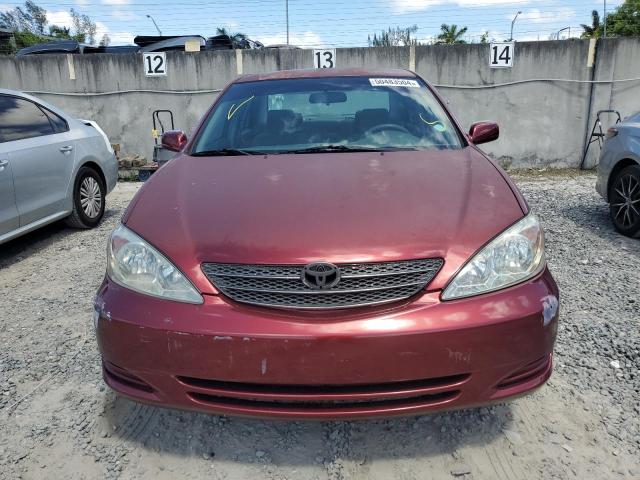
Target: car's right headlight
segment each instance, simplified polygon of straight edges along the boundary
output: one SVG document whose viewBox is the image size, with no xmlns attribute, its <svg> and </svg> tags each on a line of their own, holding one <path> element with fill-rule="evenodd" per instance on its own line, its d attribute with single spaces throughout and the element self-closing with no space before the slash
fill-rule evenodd
<svg viewBox="0 0 640 480">
<path fill-rule="evenodd" d="M 472 296 L 497 290 L 522 282 L 540 273 L 546 265 L 544 250 L 544 233 L 536 215 L 530 214 L 504 231 L 488 244 L 466 263 L 444 290 L 441 300 L 450 300 Z"/>
<path fill-rule="evenodd" d="M 145 294 L 166 299 L 198 304 L 204 303 L 201 295 L 183 274 L 162 254 L 143 239 L 121 224 L 114 230 L 109 241 L 107 252 L 107 273 L 111 280 L 124 287 Z"/>
</svg>

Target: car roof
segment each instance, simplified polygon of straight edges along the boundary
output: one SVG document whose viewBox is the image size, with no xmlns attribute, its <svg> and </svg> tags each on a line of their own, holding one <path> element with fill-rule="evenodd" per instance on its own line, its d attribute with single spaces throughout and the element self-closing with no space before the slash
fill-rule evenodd
<svg viewBox="0 0 640 480">
<path fill-rule="evenodd" d="M 24 99 L 29 100 L 38 104 L 50 110 L 66 119 L 67 121 L 71 120 L 75 120 L 75 118 L 71 116 L 56 106 L 49 103 L 38 97 L 33 96 L 23 92 L 14 90 L 0 88 L 0 95 L 6 95 L 24 98 Z"/>
<path fill-rule="evenodd" d="M 635 124 L 640 123 L 640 112 L 637 112 L 625 118 L 624 119 L 622 123 L 627 124 Z"/>
<path fill-rule="evenodd" d="M 40 103 L 45 103 L 44 101 L 40 99 L 26 93 L 22 91 L 8 89 L 0 88 L 0 95 L 7 95 L 25 98 L 26 99 Z"/>
<path fill-rule="evenodd" d="M 238 77 L 233 83 L 241 83 L 272 80 L 308 78 L 343 77 L 376 77 L 415 78 L 416 74 L 408 70 L 398 69 L 379 69 L 357 68 L 348 68 L 336 69 L 332 68 L 330 69 L 309 69 L 287 70 L 278 71 L 270 73 L 248 74 Z"/>
<path fill-rule="evenodd" d="M 12 96 L 21 97 L 43 105 L 48 107 L 48 104 L 44 100 L 21 91 L 0 88 L 0 95 L 8 95 Z"/>
</svg>

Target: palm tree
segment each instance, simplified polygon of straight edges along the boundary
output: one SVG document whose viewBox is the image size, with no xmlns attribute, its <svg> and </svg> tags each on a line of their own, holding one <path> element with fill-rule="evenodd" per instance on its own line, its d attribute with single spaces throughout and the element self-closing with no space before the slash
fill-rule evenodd
<svg viewBox="0 0 640 480">
<path fill-rule="evenodd" d="M 216 30 L 216 34 L 219 35 L 225 35 L 229 37 L 234 43 L 236 43 L 247 40 L 248 38 L 246 34 L 237 32 L 233 33 L 229 32 L 226 28 L 227 27 L 217 27 Z"/>
<path fill-rule="evenodd" d="M 437 37 L 439 44 L 464 44 L 467 42 L 461 38 L 467 32 L 468 28 L 466 27 L 459 29 L 457 25 L 453 24 L 452 25 L 442 24 L 441 29 L 441 33 Z"/>
<path fill-rule="evenodd" d="M 583 29 L 583 33 L 581 34 L 581 38 L 599 38 L 602 33 L 602 26 L 600 20 L 599 12 L 597 10 L 593 10 L 591 15 L 592 17 L 592 25 L 590 26 L 583 24 L 581 26 Z"/>
</svg>

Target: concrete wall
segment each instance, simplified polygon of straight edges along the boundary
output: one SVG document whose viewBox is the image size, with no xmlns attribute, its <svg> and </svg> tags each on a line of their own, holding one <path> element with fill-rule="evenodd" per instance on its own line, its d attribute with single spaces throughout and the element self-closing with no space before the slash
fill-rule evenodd
<svg viewBox="0 0 640 480">
<path fill-rule="evenodd" d="M 583 144 L 585 119 L 587 115 L 589 84 L 554 83 L 541 82 L 517 84 L 510 86 L 469 90 L 465 89 L 446 88 L 440 89 L 449 101 L 455 113 L 465 127 L 478 120 L 496 120 L 501 128 L 501 140 L 486 146 L 486 150 L 507 165 L 514 164 L 520 166 L 555 165 L 576 165 Z M 488 67 L 489 60 L 488 47 L 474 45 L 449 48 L 438 46 L 430 48 L 420 47 L 416 53 L 416 71 L 435 84 L 458 85 L 486 85 L 501 84 L 531 79 L 557 78 L 579 80 L 590 80 L 590 70 L 587 66 L 589 42 L 546 42 L 516 43 L 513 69 L 492 69 Z"/>
<path fill-rule="evenodd" d="M 610 80 L 640 77 L 640 38 L 599 41 L 595 67 L 589 67 L 589 41 L 528 42 L 517 43 L 513 69 L 489 69 L 489 49 L 488 45 L 420 46 L 413 51 L 407 47 L 338 49 L 336 57 L 337 67 L 412 68 L 430 82 L 436 84 L 465 128 L 475 121 L 488 119 L 498 121 L 502 130 L 501 139 L 485 146 L 485 150 L 506 165 L 517 167 L 546 166 L 575 166 L 579 164 L 586 136 L 598 109 L 615 108 L 625 115 L 640 110 L 640 81 L 591 85 L 588 80 Z M 114 143 L 120 143 L 124 154 L 151 155 L 153 141 L 151 135 L 151 112 L 156 109 L 170 109 L 176 114 L 176 127 L 190 131 L 221 89 L 239 73 L 255 73 L 312 66 L 313 54 L 311 50 L 255 50 L 190 53 L 172 52 L 167 53 L 168 76 L 155 78 L 144 77 L 141 55 L 51 55 L 16 58 L 0 56 L 0 87 L 29 91 L 44 92 L 37 95 L 78 117 L 97 120 Z M 533 79 L 564 79 L 576 82 L 528 81 Z M 522 81 L 513 85 L 498 85 Z"/>
</svg>

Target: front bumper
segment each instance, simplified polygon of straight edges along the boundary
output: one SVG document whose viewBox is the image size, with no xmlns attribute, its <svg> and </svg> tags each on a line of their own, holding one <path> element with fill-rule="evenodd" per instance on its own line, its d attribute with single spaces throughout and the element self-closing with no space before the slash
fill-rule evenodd
<svg viewBox="0 0 640 480">
<path fill-rule="evenodd" d="M 427 293 L 402 305 L 326 313 L 281 311 L 234 304 L 220 296 L 205 296 L 204 305 L 190 305 L 144 296 L 105 280 L 96 297 L 96 324 L 105 382 L 119 393 L 136 400 L 164 406 L 213 412 L 224 414 L 327 419 L 412 414 L 486 404 L 523 394 L 542 385 L 551 376 L 553 347 L 558 323 L 558 289 L 548 270 L 534 279 L 503 291 L 455 301 L 440 302 L 438 292 Z"/>
</svg>

